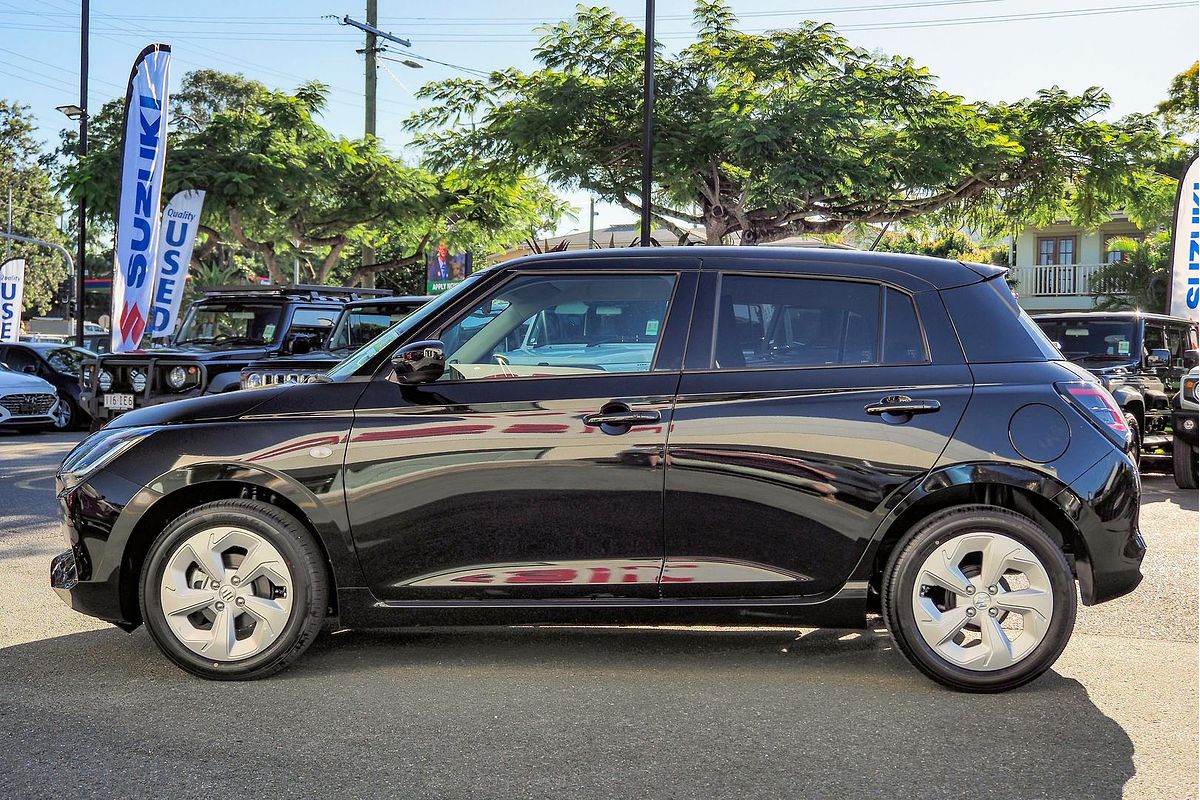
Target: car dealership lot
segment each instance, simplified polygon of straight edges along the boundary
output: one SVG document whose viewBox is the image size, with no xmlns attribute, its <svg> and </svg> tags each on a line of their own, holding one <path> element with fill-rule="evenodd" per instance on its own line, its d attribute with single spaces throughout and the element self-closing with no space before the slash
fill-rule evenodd
<svg viewBox="0 0 1200 800">
<path fill-rule="evenodd" d="M 0 435 L 0 771 L 6 796 L 68 794 L 99 796 L 186 793 L 470 797 L 504 796 L 817 797 L 1196 797 L 1197 498 L 1164 476 L 1147 477 L 1141 526 L 1149 545 L 1143 585 L 1131 596 L 1080 612 L 1075 636 L 1052 672 L 1026 687 L 998 696 L 970 696 L 943 690 L 910 668 L 882 632 L 696 628 L 652 629 L 525 628 L 344 633 L 326 637 L 293 669 L 265 682 L 218 684 L 191 678 L 161 658 L 142 629 L 131 636 L 68 610 L 47 586 L 48 560 L 64 548 L 54 517 L 52 470 L 79 435 Z"/>
</svg>

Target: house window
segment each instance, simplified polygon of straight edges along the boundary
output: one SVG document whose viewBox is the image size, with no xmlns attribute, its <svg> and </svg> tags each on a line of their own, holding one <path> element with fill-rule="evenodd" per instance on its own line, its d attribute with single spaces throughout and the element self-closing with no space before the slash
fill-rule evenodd
<svg viewBox="0 0 1200 800">
<path fill-rule="evenodd" d="M 1144 238 L 1141 234 L 1110 234 L 1105 237 L 1104 242 L 1104 253 L 1103 262 L 1108 264 L 1129 262 L 1130 258 L 1130 254 L 1119 250 L 1112 250 L 1110 246 L 1113 241 L 1120 238 L 1132 239 L 1136 241 L 1140 241 Z"/>
<path fill-rule="evenodd" d="M 1038 265 L 1070 265 L 1075 263 L 1075 253 L 1076 239 L 1073 235 L 1068 237 L 1042 237 L 1038 239 Z"/>
</svg>

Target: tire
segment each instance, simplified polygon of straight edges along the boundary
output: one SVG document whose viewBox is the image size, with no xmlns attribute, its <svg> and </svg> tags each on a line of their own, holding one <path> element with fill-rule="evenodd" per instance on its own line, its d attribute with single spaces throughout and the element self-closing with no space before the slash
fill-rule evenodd
<svg viewBox="0 0 1200 800">
<path fill-rule="evenodd" d="M 922 672 L 943 685 L 965 692 L 998 692 L 1013 689 L 1035 679 L 1051 667 L 1066 646 L 1073 629 L 1077 608 L 1076 589 L 1071 569 L 1060 546 L 1027 517 L 997 506 L 969 505 L 942 510 L 921 521 L 896 545 L 885 570 L 881 588 L 884 620 L 899 650 Z M 981 550 L 979 569 L 972 562 L 976 542 L 994 543 L 992 564 L 1013 565 L 1027 572 L 1005 571 L 992 587 L 974 586 L 984 562 Z M 937 564 L 953 564 L 972 591 L 955 594 L 930 584 L 930 568 L 937 570 Z M 990 643 L 997 643 L 996 630 L 1007 640 L 1019 621 L 1021 629 L 1007 645 L 992 647 L 984 640 L 985 625 Z M 936 648 L 925 637 L 951 631 Z M 936 610 L 940 602 L 947 606 L 942 612 L 943 627 L 927 608 Z M 1028 577 L 1028 587 L 1011 588 Z M 1050 612 L 1048 616 L 1032 609 L 1035 605 Z M 957 618 L 965 620 L 963 627 L 953 627 Z M 966 553 L 965 560 L 954 561 L 960 551 Z M 1023 588 L 1029 590 L 1023 595 L 1009 595 Z M 1017 605 L 1030 606 L 1025 611 L 1014 610 Z M 1014 613 L 1018 615 L 1010 625 L 1007 618 Z M 968 667 L 954 661 L 971 661 Z M 966 626 L 977 625 L 978 633 Z"/>
<path fill-rule="evenodd" d="M 1125 421 L 1132 435 L 1132 440 L 1129 453 L 1134 465 L 1140 469 L 1140 463 L 1142 452 L 1142 436 L 1136 416 L 1130 412 L 1125 412 Z"/>
<path fill-rule="evenodd" d="M 216 501 L 199 506 L 172 521 L 150 546 L 139 582 L 139 605 L 149 633 L 160 650 L 179 667 L 195 675 L 213 680 L 250 680 L 264 677 L 286 668 L 303 654 L 323 627 L 331 587 L 325 561 L 311 533 L 294 516 L 266 503 L 240 499 Z M 164 603 L 170 603 L 173 614 L 164 609 Z"/>
<path fill-rule="evenodd" d="M 1173 475 L 1176 485 L 1182 489 L 1198 489 L 1198 471 L 1198 457 L 1197 450 L 1177 435 L 1173 440 L 1172 446 L 1173 466 Z"/>
</svg>

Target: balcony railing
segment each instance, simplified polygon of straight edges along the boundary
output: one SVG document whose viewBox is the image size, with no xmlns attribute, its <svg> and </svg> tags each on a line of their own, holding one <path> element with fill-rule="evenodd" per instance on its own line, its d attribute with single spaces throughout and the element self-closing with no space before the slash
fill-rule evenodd
<svg viewBox="0 0 1200 800">
<path fill-rule="evenodd" d="M 1073 265 L 1039 265 L 1018 267 L 1012 270 L 1018 280 L 1018 291 L 1024 296 L 1085 296 L 1099 293 L 1105 290 L 1095 274 L 1107 264 L 1077 264 Z"/>
</svg>

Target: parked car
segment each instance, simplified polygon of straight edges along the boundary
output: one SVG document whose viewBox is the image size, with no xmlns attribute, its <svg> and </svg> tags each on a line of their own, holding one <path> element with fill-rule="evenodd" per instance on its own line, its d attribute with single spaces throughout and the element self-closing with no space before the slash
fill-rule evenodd
<svg viewBox="0 0 1200 800">
<path fill-rule="evenodd" d="M 187 671 L 212 679 L 260 678 L 297 660 L 323 626 L 559 622 L 749 622 L 866 626 L 869 613 L 880 612 L 900 651 L 923 673 L 958 690 L 999 692 L 1032 680 L 1054 664 L 1073 631 L 1077 592 L 1089 606 L 1136 588 L 1145 547 L 1138 530 L 1139 483 L 1123 415 L 1092 374 L 1066 361 L 1018 306 L 999 268 L 908 255 L 806 249 L 687 247 L 555 254 L 518 259 L 474 274 L 354 352 L 316 383 L 290 384 L 139 409 L 115 420 L 69 453 L 57 478 L 69 549 L 53 560 L 51 584 L 71 607 L 129 629 L 144 623 L 163 654 Z M 586 343 L 653 345 L 653 355 L 609 369 L 570 349 L 531 366 L 499 363 L 528 326 L 546 312 L 571 315 Z"/>
<path fill-rule="evenodd" d="M 1140 312 L 1084 312 L 1038 315 L 1033 318 L 1067 358 L 1093 373 L 1116 400 L 1131 431 L 1135 462 L 1145 455 L 1170 454 L 1173 438 L 1170 426 L 1172 417 L 1171 398 L 1179 389 L 1184 373 L 1193 366 L 1199 333 L 1195 322 L 1186 319 Z"/>
<path fill-rule="evenodd" d="M 19 338 L 19 342 L 34 343 L 66 344 L 68 336 L 62 335 L 50 334 L 42 333 L 30 333 L 26 334 L 20 334 Z"/>
<path fill-rule="evenodd" d="M 303 354 L 321 344 L 347 300 L 388 293 L 383 291 L 317 286 L 236 286 L 205 290 L 204 297 L 189 305 L 178 330 L 166 346 L 143 351 L 102 355 L 88 366 L 82 375 L 83 405 L 99 426 L 126 411 L 167 402 L 240 389 L 240 370 L 248 363 L 273 354 Z"/>
<path fill-rule="evenodd" d="M 334 366 L 344 358 L 432 299 L 428 296 L 402 296 L 398 297 L 383 297 L 347 302 L 332 329 L 319 350 L 296 356 L 279 355 L 252 362 L 241 370 L 241 388 L 259 388 L 280 383 L 315 382 L 318 376 Z"/>
<path fill-rule="evenodd" d="M 0 429 L 28 429 L 41 430 L 53 427 L 58 399 L 53 386 L 37 376 L 13 369 L 0 361 Z"/>
<path fill-rule="evenodd" d="M 36 376 L 53 385 L 58 400 L 54 410 L 54 427 L 61 430 L 71 430 L 87 425 L 90 421 L 90 417 L 80 404 L 80 375 L 84 364 L 96 357 L 95 352 L 67 345 L 41 342 L 24 342 L 15 344 L 0 344 L 0 360 L 15 370 Z"/>
<path fill-rule="evenodd" d="M 1173 408 L 1172 427 L 1174 438 L 1172 449 L 1173 459 L 1173 477 L 1178 487 L 1185 489 L 1196 489 L 1200 483 L 1200 458 L 1198 458 L 1198 428 L 1200 428 L 1198 396 L 1198 385 L 1200 385 L 1200 367 L 1193 367 L 1183 380 Z"/>
<path fill-rule="evenodd" d="M 84 338 L 84 347 L 96 354 L 103 354 L 111 351 L 111 334 L 107 331 L 89 331 L 85 329 Z"/>
</svg>

